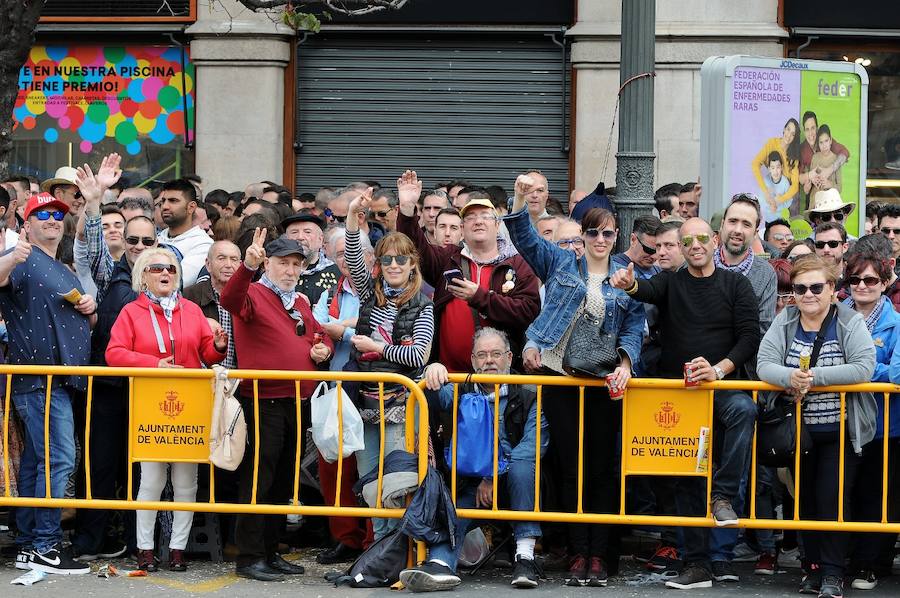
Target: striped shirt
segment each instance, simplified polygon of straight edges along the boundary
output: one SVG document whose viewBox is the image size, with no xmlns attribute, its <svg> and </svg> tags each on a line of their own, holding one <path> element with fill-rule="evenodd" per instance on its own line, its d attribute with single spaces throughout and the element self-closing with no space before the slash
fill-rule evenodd
<svg viewBox="0 0 900 598">
<path fill-rule="evenodd" d="M 429 304 L 421 312 L 414 323 L 411 345 L 388 344 L 383 353 L 384 359 L 408 367 L 421 368 L 425 366 L 429 355 L 434 334 L 434 320 L 433 305 Z M 374 294 L 374 280 L 365 263 L 363 258 L 359 231 L 346 231 L 345 258 L 355 288 L 359 290 L 360 303 L 365 304 Z M 370 327 L 372 331 L 371 335 L 376 341 L 387 342 L 378 331 L 379 326 L 391 336 L 398 309 L 391 299 L 383 306 L 374 306 L 371 313 Z M 392 339 L 396 344 L 402 339 Z"/>
</svg>

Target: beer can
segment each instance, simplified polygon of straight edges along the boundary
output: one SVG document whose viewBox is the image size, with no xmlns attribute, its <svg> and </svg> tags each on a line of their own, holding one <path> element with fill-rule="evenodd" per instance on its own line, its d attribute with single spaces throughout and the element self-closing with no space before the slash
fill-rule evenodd
<svg viewBox="0 0 900 598">
<path fill-rule="evenodd" d="M 693 364 L 690 362 L 686 362 L 683 367 L 684 371 L 684 383 L 686 387 L 693 387 L 699 385 L 699 381 L 693 381 L 689 379 L 693 372 Z"/>
<path fill-rule="evenodd" d="M 606 376 L 606 382 L 610 399 L 615 400 L 620 400 L 623 398 L 625 390 L 625 386 L 619 387 L 614 384 L 614 374 L 610 374 Z"/>
</svg>

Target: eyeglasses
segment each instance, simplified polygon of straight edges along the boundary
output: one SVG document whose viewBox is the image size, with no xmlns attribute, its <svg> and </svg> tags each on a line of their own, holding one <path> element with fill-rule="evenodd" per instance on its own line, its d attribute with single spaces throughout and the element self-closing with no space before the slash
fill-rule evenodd
<svg viewBox="0 0 900 598">
<path fill-rule="evenodd" d="M 772 236 L 773 240 L 780 242 L 787 242 L 789 243 L 794 241 L 794 236 L 791 234 L 773 233 Z M 900 234 L 900 231 L 897 232 Z"/>
<path fill-rule="evenodd" d="M 818 214 L 814 214 L 813 220 L 817 220 L 823 222 L 829 222 L 833 219 L 836 221 L 841 222 L 845 219 L 846 215 L 843 211 L 836 211 L 834 212 L 830 212 Z"/>
<path fill-rule="evenodd" d="M 815 241 L 815 247 L 818 249 L 823 249 L 827 246 L 832 249 L 836 249 L 843 242 L 836 240 L 832 240 L 828 241 Z"/>
<path fill-rule="evenodd" d="M 889 236 L 893 233 L 893 235 L 898 236 L 900 236 L 900 228 L 894 228 L 884 227 L 880 229 L 883 234 Z"/>
<path fill-rule="evenodd" d="M 476 353 L 473 353 L 473 357 L 477 360 L 481 361 L 486 359 L 490 356 L 493 360 L 498 360 L 509 353 L 508 351 L 495 350 L 490 352 L 484 351 L 480 351 Z"/>
<path fill-rule="evenodd" d="M 847 279 L 850 286 L 856 286 L 862 281 L 866 287 L 872 287 L 877 285 L 882 282 L 880 278 L 872 276 L 861 277 L 857 276 L 851 276 Z"/>
<path fill-rule="evenodd" d="M 557 246 L 564 249 L 568 246 L 579 248 L 584 248 L 584 240 L 578 236 L 573 238 L 565 239 L 561 239 L 555 242 Z"/>
<path fill-rule="evenodd" d="M 376 217 L 381 218 L 386 218 L 390 214 L 390 210 L 386 211 L 370 211 L 369 214 Z"/>
<path fill-rule="evenodd" d="M 706 233 L 700 233 L 695 235 L 686 235 L 682 236 L 681 241 L 683 247 L 687 248 L 693 245 L 695 240 L 702 245 L 709 243 L 710 239 L 710 235 Z"/>
<path fill-rule="evenodd" d="M 616 235 L 616 231 L 607 229 L 601 230 L 598 228 L 590 228 L 583 231 L 583 233 L 587 238 L 591 240 L 596 239 L 598 235 L 602 234 L 603 238 L 608 241 L 613 239 Z"/>
<path fill-rule="evenodd" d="M 326 218 L 333 220 L 340 223 L 345 223 L 347 216 L 339 216 L 335 214 L 331 209 L 327 208 L 323 212 Z"/>
<path fill-rule="evenodd" d="M 383 255 L 378 258 L 379 262 L 382 267 L 386 267 L 390 266 L 392 262 L 396 262 L 397 265 L 402 266 L 406 265 L 409 259 L 409 256 L 403 255 Z"/>
<path fill-rule="evenodd" d="M 463 222 L 467 223 L 482 222 L 489 222 L 498 220 L 496 216 L 488 213 L 468 215 L 464 218 L 463 217 Z"/>
<path fill-rule="evenodd" d="M 815 295 L 820 295 L 823 291 L 825 287 L 825 283 L 815 283 L 810 285 L 798 284 L 792 284 L 793 293 L 798 296 L 802 296 L 806 294 L 809 290 Z"/>
<path fill-rule="evenodd" d="M 780 293 L 778 294 L 777 295 L 777 299 L 781 301 L 786 303 L 792 300 L 794 294 L 790 293 Z"/>
<path fill-rule="evenodd" d="M 648 246 L 638 239 L 638 243 L 639 243 L 643 251 L 648 255 L 655 255 L 657 251 L 655 247 L 652 247 Z"/>
<path fill-rule="evenodd" d="M 144 270 L 153 274 L 160 274 L 164 272 L 174 275 L 177 273 L 177 269 L 175 265 L 171 264 L 167 264 L 155 263 L 147 266 Z"/>
<path fill-rule="evenodd" d="M 156 239 L 153 237 L 147 237 L 129 236 L 125 238 L 127 244 L 135 246 L 139 244 L 139 243 L 146 247 L 150 247 L 156 245 Z"/>
<path fill-rule="evenodd" d="M 65 213 L 59 210 L 55 211 L 41 210 L 33 213 L 39 221 L 45 221 L 49 220 L 52 216 L 55 221 L 61 221 L 65 218 Z"/>
</svg>

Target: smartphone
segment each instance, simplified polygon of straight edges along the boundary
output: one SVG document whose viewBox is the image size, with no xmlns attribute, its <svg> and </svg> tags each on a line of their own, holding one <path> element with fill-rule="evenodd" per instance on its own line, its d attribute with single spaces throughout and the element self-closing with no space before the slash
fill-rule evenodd
<svg viewBox="0 0 900 598">
<path fill-rule="evenodd" d="M 455 279 L 463 279 L 462 272 L 458 268 L 454 268 L 443 272 L 443 275 L 448 285 Z"/>
</svg>

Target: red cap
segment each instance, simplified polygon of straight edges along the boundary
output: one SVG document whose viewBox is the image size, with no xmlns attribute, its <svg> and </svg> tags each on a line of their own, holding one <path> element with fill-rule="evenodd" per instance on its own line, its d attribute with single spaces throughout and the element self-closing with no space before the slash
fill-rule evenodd
<svg viewBox="0 0 900 598">
<path fill-rule="evenodd" d="M 34 212 L 40 210 L 58 209 L 66 213 L 69 211 L 69 206 L 65 203 L 46 192 L 41 192 L 30 197 L 26 203 L 24 213 L 24 219 L 27 221 L 30 215 Z"/>
</svg>

